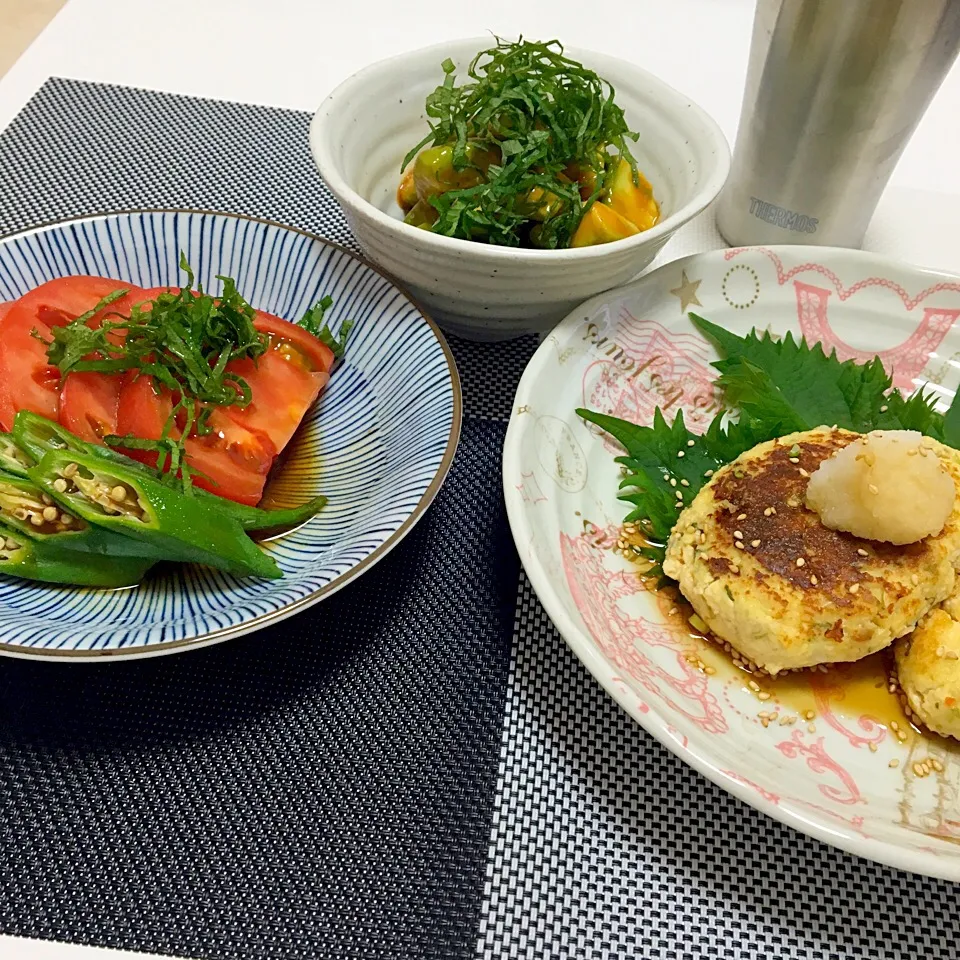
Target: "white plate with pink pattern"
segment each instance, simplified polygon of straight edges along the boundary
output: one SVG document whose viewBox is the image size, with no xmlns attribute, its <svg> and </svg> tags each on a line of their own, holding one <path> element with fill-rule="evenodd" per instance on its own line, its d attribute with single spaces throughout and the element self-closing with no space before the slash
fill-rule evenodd
<svg viewBox="0 0 960 960">
<path fill-rule="evenodd" d="M 907 724 L 886 686 L 881 662 L 757 684 L 763 699 L 723 653 L 692 634 L 668 597 L 645 589 L 634 565 L 614 549 L 629 506 L 618 500 L 618 446 L 574 414 L 582 406 L 646 424 L 658 405 L 671 415 L 681 406 L 692 430 L 703 429 L 718 410 L 712 386 L 716 353 L 686 318 L 690 309 L 741 334 L 755 328 L 803 335 L 846 358 L 869 359 L 879 354 L 901 390 L 927 384 L 949 402 L 960 380 L 960 280 L 856 251 L 807 247 L 720 250 L 675 261 L 631 284 L 594 298 L 570 315 L 543 341 L 520 382 L 504 448 L 504 486 L 509 519 L 523 566 L 548 614 L 576 655 L 628 713 L 682 759 L 738 798 L 807 834 L 869 859 L 930 876 L 960 880 L 960 744 L 922 735 Z"/>
</svg>

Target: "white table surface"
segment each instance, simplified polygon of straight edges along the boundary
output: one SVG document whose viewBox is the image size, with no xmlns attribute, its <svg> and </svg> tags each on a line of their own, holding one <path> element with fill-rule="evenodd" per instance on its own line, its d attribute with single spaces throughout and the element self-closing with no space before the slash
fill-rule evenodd
<svg viewBox="0 0 960 960">
<path fill-rule="evenodd" d="M 160 89 L 173 92 L 312 111 L 336 84 L 367 63 L 403 51 L 449 39 L 493 32 L 546 39 L 555 36 L 568 43 L 632 59 L 693 98 L 716 119 L 732 143 L 736 132 L 752 24 L 753 0 L 635 0 L 619 5 L 568 0 L 487 0 L 483 3 L 404 4 L 389 0 L 71 0 L 0 82 L 0 129 L 4 128 L 50 75 Z M 958 62 L 933 101 L 897 167 L 866 237 L 865 248 L 932 267 L 960 272 L 960 180 L 957 163 L 960 145 L 960 66 Z M 121 960 L 143 955 L 0 937 L 0 956 L 29 960 Z M 677 237 L 665 251 L 666 260 L 719 244 L 715 232 L 703 224 Z"/>
</svg>

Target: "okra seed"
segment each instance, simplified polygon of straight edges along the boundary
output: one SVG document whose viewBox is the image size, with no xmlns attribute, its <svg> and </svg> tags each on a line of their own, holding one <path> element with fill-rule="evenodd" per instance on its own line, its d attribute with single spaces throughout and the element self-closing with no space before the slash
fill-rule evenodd
<svg viewBox="0 0 960 960">
<path fill-rule="evenodd" d="M 24 521 L 28 518 L 28 512 L 23 508 L 16 508 L 14 511 L 14 516 L 17 520 Z"/>
<path fill-rule="evenodd" d="M 43 525 L 44 519 L 42 515 L 38 513 L 32 513 L 30 516 L 30 523 L 33 525 L 38 527 Z"/>
<path fill-rule="evenodd" d="M 126 489 L 121 485 L 117 485 L 111 489 L 109 495 L 112 500 L 119 503 L 126 499 Z"/>
<path fill-rule="evenodd" d="M 42 514 L 43 519 L 49 522 L 55 522 L 58 518 L 58 510 L 53 505 L 45 507 Z"/>
<path fill-rule="evenodd" d="M 44 493 L 40 496 L 42 496 L 42 502 L 48 506 L 53 504 L 52 498 L 48 494 Z"/>
<path fill-rule="evenodd" d="M 73 477 L 77 473 L 79 469 L 79 465 L 75 463 L 69 463 L 64 467 L 63 472 L 63 476 L 68 478 Z"/>
<path fill-rule="evenodd" d="M 60 517 L 60 521 L 63 526 L 69 526 L 73 523 L 73 518 L 69 513 L 65 513 Z"/>
<path fill-rule="evenodd" d="M 62 478 L 58 478 L 53 482 L 53 487 L 57 492 L 62 493 L 66 492 L 67 488 L 67 481 Z"/>
<path fill-rule="evenodd" d="M 5 542 L 5 548 L 9 551 L 14 551 L 19 549 L 20 545 L 17 541 L 8 538 Z"/>
</svg>

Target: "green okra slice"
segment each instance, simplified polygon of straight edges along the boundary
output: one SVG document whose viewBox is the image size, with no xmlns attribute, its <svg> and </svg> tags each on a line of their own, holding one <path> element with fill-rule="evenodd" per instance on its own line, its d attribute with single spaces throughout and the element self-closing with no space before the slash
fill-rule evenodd
<svg viewBox="0 0 960 960">
<path fill-rule="evenodd" d="M 28 468 L 33 465 L 34 460 L 22 451 L 15 441 L 13 436 L 8 433 L 0 432 L 0 470 L 10 474 L 26 477 Z"/>
<path fill-rule="evenodd" d="M 162 548 L 91 524 L 60 504 L 30 479 L 0 473 L 0 522 L 34 541 L 55 541 L 60 548 L 77 552 L 118 557 L 138 557 L 155 561 L 170 558 Z"/>
<path fill-rule="evenodd" d="M 325 507 L 328 501 L 325 496 L 319 496 L 298 507 L 267 510 L 227 501 L 213 494 L 208 495 L 218 501 L 217 506 L 234 517 L 243 529 L 251 532 L 281 530 L 299 526 L 313 517 Z M 207 491 L 197 490 L 197 494 L 207 494 Z"/>
<path fill-rule="evenodd" d="M 13 430 L 13 437 L 19 447 L 38 463 L 46 453 L 52 450 L 72 450 L 78 453 L 88 453 L 131 470 L 137 471 L 151 477 L 158 477 L 158 472 L 112 448 L 86 442 L 72 433 L 60 424 L 41 415 L 28 411 L 21 411 L 16 414 Z"/>
<path fill-rule="evenodd" d="M 27 411 L 20 411 L 15 418 L 13 436 L 19 446 L 38 462 L 51 450 L 71 450 L 92 455 L 155 479 L 161 476 L 158 472 L 110 447 L 88 443 L 70 432 L 60 425 L 40 415 Z M 317 497 L 298 507 L 275 510 L 268 510 L 236 503 L 196 487 L 192 495 L 214 506 L 235 519 L 245 530 L 256 531 L 290 528 L 300 525 L 316 515 L 327 503 L 327 497 Z"/>
<path fill-rule="evenodd" d="M 93 556 L 62 549 L 53 542 L 32 540 L 17 529 L 0 523 L 0 573 L 25 579 L 90 587 L 113 588 L 131 586 L 139 583 L 154 561 L 135 557 L 109 557 Z"/>
<path fill-rule="evenodd" d="M 152 477 L 91 454 L 60 450 L 47 452 L 38 465 L 30 470 L 30 477 L 53 499 L 88 522 L 162 548 L 169 559 L 206 564 L 240 576 L 283 577 L 275 561 L 254 544 L 235 520 L 199 498 L 187 495 Z"/>
</svg>

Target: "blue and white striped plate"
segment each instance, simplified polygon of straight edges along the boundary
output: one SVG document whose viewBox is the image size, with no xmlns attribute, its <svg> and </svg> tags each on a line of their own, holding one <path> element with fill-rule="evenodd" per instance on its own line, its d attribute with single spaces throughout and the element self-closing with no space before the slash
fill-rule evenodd
<svg viewBox="0 0 960 960">
<path fill-rule="evenodd" d="M 71 274 L 104 275 L 147 287 L 180 283 L 179 258 L 183 250 L 205 290 L 219 291 L 216 274 L 232 276 L 252 306 L 294 321 L 325 294 L 335 301 L 328 314 L 333 330 L 347 317 L 355 322 L 344 358 L 314 409 L 309 413 L 265 495 L 270 506 L 291 506 L 321 493 L 329 497 L 329 506 L 309 523 L 264 545 L 285 572 L 282 580 L 239 579 L 207 568 L 181 565 L 150 574 L 139 587 L 111 592 L 37 584 L 0 576 L 0 653 L 21 656 L 91 658 L 157 654 L 193 648 L 246 633 L 294 614 L 347 584 L 393 548 L 425 511 L 445 479 L 458 442 L 462 399 L 454 360 L 440 332 L 413 301 L 378 270 L 342 248 L 314 236 L 270 222 L 217 213 L 180 211 L 139 211 L 89 217 L 41 227 L 0 240 L 0 301 L 16 298 L 48 279 Z"/>
</svg>

